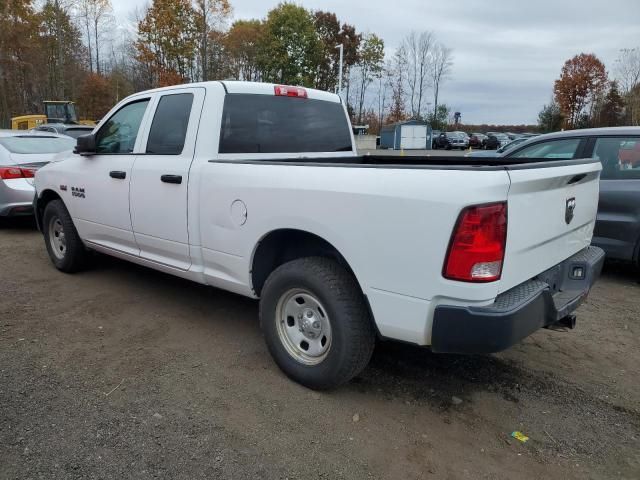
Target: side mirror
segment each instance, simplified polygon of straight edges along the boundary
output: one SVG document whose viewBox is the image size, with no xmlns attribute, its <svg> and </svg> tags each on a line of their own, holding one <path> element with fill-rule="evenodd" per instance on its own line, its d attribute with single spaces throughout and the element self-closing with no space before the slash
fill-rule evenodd
<svg viewBox="0 0 640 480">
<path fill-rule="evenodd" d="M 96 153 L 96 137 L 92 134 L 87 134 L 89 135 L 84 135 L 77 138 L 77 142 L 74 151 L 75 154 L 79 154 L 84 156 L 88 156 Z"/>
</svg>

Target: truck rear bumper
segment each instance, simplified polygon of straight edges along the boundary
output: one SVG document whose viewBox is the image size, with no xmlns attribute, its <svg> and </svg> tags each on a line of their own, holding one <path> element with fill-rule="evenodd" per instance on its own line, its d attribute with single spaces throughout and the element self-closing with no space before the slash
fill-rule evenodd
<svg viewBox="0 0 640 480">
<path fill-rule="evenodd" d="M 534 278 L 499 295 L 493 304 L 485 307 L 469 307 L 440 305 L 435 308 L 432 331 L 432 343 L 431 347 L 434 352 L 451 353 L 489 353 L 501 351 L 513 345 L 540 328 L 552 325 L 566 318 L 586 299 L 591 287 L 599 277 L 604 261 L 604 252 L 601 248 L 590 246 Z"/>
</svg>

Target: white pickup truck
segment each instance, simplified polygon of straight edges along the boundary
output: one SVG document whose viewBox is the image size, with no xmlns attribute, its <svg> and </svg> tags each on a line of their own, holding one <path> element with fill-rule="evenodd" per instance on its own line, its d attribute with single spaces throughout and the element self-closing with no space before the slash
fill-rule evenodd
<svg viewBox="0 0 640 480">
<path fill-rule="evenodd" d="M 291 378 L 313 389 L 331 388 L 350 380 L 367 365 L 378 337 L 428 346 L 435 352 L 484 353 L 503 350 L 542 327 L 573 326 L 575 311 L 600 273 L 604 257 L 602 250 L 589 246 L 596 217 L 600 163 L 592 159 L 562 160 L 357 156 L 346 109 L 337 95 L 299 87 L 226 81 L 177 86 L 136 93 L 117 104 L 90 135 L 78 138 L 76 152 L 37 171 L 34 210 L 53 264 L 63 272 L 76 272 L 85 266 L 92 249 L 204 284 L 260 299 L 260 319 L 269 349 L 279 367 Z"/>
</svg>

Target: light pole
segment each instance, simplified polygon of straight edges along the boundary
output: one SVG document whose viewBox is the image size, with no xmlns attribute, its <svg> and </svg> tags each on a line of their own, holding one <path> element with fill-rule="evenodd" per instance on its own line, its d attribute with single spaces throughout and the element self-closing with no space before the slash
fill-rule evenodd
<svg viewBox="0 0 640 480">
<path fill-rule="evenodd" d="M 335 47 L 339 49 L 340 54 L 339 55 L 339 72 L 338 77 L 339 77 L 337 86 L 336 87 L 336 92 L 339 96 L 341 93 L 342 86 L 343 66 L 343 44 L 340 44 Z"/>
</svg>

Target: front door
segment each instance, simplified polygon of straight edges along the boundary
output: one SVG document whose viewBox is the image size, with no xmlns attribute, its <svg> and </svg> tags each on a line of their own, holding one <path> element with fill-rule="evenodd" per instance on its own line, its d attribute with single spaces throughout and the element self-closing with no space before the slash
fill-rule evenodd
<svg viewBox="0 0 640 480">
<path fill-rule="evenodd" d="M 129 187 L 140 130 L 150 102 L 148 96 L 128 102 L 117 110 L 100 128 L 96 134 L 96 154 L 86 156 L 76 155 L 66 161 L 71 163 L 65 170 L 65 178 L 60 179 L 61 186 L 66 187 L 68 196 L 67 206 L 81 236 L 85 241 L 138 256 L 139 251 L 133 235 L 129 207 Z"/>
<path fill-rule="evenodd" d="M 200 115 L 205 94 L 205 88 L 185 88 L 171 91 L 157 97 L 154 103 L 153 119 L 150 123 L 143 152 L 137 156 L 133 168 L 130 193 L 132 226 L 141 257 L 186 271 L 190 266 L 187 200 L 189 173 L 193 158 Z"/>
</svg>

